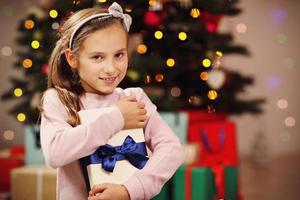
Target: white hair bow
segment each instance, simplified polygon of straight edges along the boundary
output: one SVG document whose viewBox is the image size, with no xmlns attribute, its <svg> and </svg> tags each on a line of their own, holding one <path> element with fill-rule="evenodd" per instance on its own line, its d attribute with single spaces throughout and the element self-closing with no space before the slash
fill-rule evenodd
<svg viewBox="0 0 300 200">
<path fill-rule="evenodd" d="M 108 13 L 100 13 L 92 15 L 86 18 L 79 23 L 75 28 L 72 33 L 70 37 L 69 43 L 69 47 L 71 50 L 74 37 L 78 30 L 86 23 L 91 20 L 99 17 L 108 16 L 112 16 L 117 18 L 121 18 L 123 20 L 123 24 L 124 24 L 127 31 L 128 33 L 132 22 L 132 19 L 130 15 L 126 14 L 123 13 L 123 9 L 122 8 L 118 3 L 114 2 L 108 9 Z"/>
<path fill-rule="evenodd" d="M 114 2 L 108 9 L 109 13 L 110 14 L 115 17 L 118 18 L 122 18 L 127 31 L 128 32 L 129 32 L 130 26 L 132 22 L 132 19 L 130 15 L 126 14 L 123 13 L 123 9 L 122 8 L 118 3 Z"/>
</svg>

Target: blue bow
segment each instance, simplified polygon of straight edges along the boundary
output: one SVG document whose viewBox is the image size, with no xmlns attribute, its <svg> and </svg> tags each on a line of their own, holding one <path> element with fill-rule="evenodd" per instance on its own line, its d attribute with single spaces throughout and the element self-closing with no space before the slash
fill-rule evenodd
<svg viewBox="0 0 300 200">
<path fill-rule="evenodd" d="M 113 172 L 116 162 L 122 160 L 127 160 L 135 167 L 139 169 L 142 169 L 145 165 L 149 158 L 147 156 L 147 152 L 145 142 L 136 143 L 132 138 L 131 136 L 127 136 L 121 146 L 116 146 L 114 147 L 108 144 L 99 147 L 93 154 L 89 156 L 89 163 L 87 164 L 102 164 L 102 168 L 106 170 L 106 171 Z"/>
</svg>

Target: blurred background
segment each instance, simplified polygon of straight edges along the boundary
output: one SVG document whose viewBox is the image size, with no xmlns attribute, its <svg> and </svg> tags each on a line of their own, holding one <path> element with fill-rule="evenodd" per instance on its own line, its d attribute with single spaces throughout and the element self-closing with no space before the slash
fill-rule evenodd
<svg viewBox="0 0 300 200">
<path fill-rule="evenodd" d="M 210 148 L 219 147 L 218 165 L 235 167 L 238 176 L 235 191 L 236 196 L 225 199 L 265 200 L 272 199 L 298 199 L 298 189 L 300 185 L 300 138 L 298 124 L 300 113 L 298 105 L 300 94 L 296 92 L 300 80 L 296 77 L 299 72 L 298 60 L 300 27 L 298 26 L 300 3 L 295 0 L 284 1 L 280 0 L 257 1 L 235 0 L 169 0 L 131 1 L 118 1 L 127 13 L 133 17 L 133 24 L 130 34 L 130 44 L 131 60 L 127 75 L 121 87 L 137 86 L 142 87 L 155 103 L 163 116 L 191 152 L 195 152 L 200 166 L 209 166 L 218 178 L 218 173 L 213 165 L 203 158 L 209 158 Z M 1 34 L 0 45 L 1 52 L 0 83 L 0 130 L 1 198 L 6 199 L 11 196 L 18 200 L 18 195 L 12 193 L 19 185 L 13 182 L 12 177 L 22 176 L 24 172 L 15 170 L 25 165 L 44 163 L 39 148 L 38 112 L 37 107 L 42 94 L 46 87 L 48 66 L 47 61 L 57 38 L 57 31 L 61 22 L 67 18 L 72 12 L 85 7 L 109 5 L 112 1 L 93 1 L 17 0 L 13 1 L 1 0 L 0 21 Z M 223 185 L 216 180 L 216 197 L 223 197 L 221 193 L 227 182 L 223 180 Z M 206 130 L 206 135 L 194 136 L 193 130 Z M 14 151 L 18 156 L 17 160 L 11 158 Z M 39 194 L 40 199 L 52 198 Z M 201 147 L 188 146 L 197 143 Z M 33 145 L 32 149 L 28 149 L 27 145 Z M 43 168 L 43 173 L 49 172 Z M 222 135 L 225 128 L 224 139 Z"/>
</svg>

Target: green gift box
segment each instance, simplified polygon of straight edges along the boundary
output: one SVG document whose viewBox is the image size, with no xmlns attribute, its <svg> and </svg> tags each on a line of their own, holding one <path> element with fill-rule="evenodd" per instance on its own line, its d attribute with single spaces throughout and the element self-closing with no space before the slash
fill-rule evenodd
<svg viewBox="0 0 300 200">
<path fill-rule="evenodd" d="M 151 200 L 169 200 L 170 198 L 169 192 L 170 190 L 170 182 L 167 182 L 163 187 L 159 194 L 152 198 Z"/>
<path fill-rule="evenodd" d="M 188 192 L 191 200 L 213 200 L 214 197 L 216 192 L 214 181 L 214 177 L 213 173 L 210 168 L 202 167 L 181 166 L 176 172 L 173 178 L 173 199 L 176 200 L 184 200 L 182 199 L 188 200 L 186 197 Z M 189 178 L 187 175 L 188 174 L 186 170 L 191 170 Z M 188 179 L 190 179 L 190 183 L 188 183 Z"/>
<path fill-rule="evenodd" d="M 237 167 L 233 166 L 229 166 L 225 168 L 225 199 L 236 200 L 238 199 L 238 172 Z"/>
<path fill-rule="evenodd" d="M 178 113 L 172 112 L 160 112 L 160 115 L 164 120 L 170 127 L 178 137 L 179 138 L 181 143 L 184 144 L 186 143 L 187 139 L 187 134 L 188 118 L 188 114 L 185 112 L 176 112 Z"/>
</svg>

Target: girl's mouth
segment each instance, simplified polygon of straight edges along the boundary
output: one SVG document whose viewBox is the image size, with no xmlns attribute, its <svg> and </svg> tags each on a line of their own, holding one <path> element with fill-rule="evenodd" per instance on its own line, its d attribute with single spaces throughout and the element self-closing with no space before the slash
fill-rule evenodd
<svg viewBox="0 0 300 200">
<path fill-rule="evenodd" d="M 113 77 L 99 77 L 99 79 L 104 81 L 105 83 L 110 84 L 114 83 L 114 82 L 117 78 L 117 76 Z"/>
</svg>

